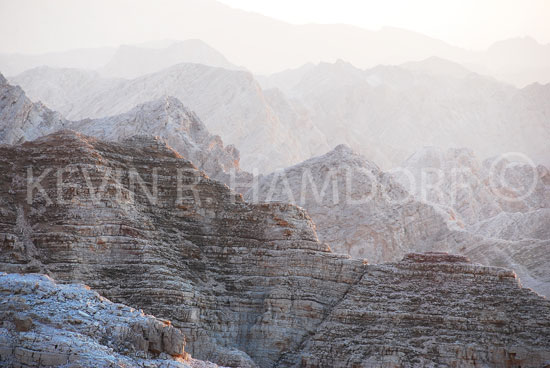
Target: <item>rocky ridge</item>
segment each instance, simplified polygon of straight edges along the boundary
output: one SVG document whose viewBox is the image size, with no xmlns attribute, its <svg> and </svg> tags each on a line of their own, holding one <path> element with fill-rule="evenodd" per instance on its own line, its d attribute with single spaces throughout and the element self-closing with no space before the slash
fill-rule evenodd
<svg viewBox="0 0 550 368">
<path fill-rule="evenodd" d="M 407 256 L 402 262 L 376 266 L 330 252 L 329 246 L 318 241 L 314 226 L 305 211 L 289 204 L 271 203 L 249 204 L 221 183 L 209 179 L 162 141 L 138 136 L 121 143 L 108 143 L 71 132 L 61 132 L 18 146 L 0 146 L 0 168 L 7 173 L 0 181 L 3 202 L 0 213 L 0 269 L 9 272 L 42 272 L 62 282 L 84 282 L 104 296 L 167 319 L 187 336 L 186 350 L 195 357 L 234 367 L 352 367 L 364 365 L 368 351 L 384 352 L 366 366 L 385 367 L 390 362 L 424 362 L 429 365 L 453 364 L 468 367 L 477 364 L 509 365 L 518 359 L 523 367 L 539 367 L 549 363 L 550 304 L 542 297 L 520 286 L 514 273 L 503 269 L 473 265 L 460 257 L 437 254 Z M 37 176 L 52 168 L 40 180 L 42 190 L 35 189 L 29 202 L 25 178 L 30 167 Z M 145 184 L 132 194 L 127 188 L 130 172 L 138 173 Z M 153 167 L 157 167 L 158 196 L 153 204 L 145 189 L 154 192 Z M 56 168 L 68 168 L 62 173 L 68 185 L 58 192 Z M 181 193 L 174 184 L 179 168 L 185 186 Z M 107 178 L 103 190 L 99 190 L 109 168 L 123 174 Z M 90 183 L 100 197 L 90 195 Z"/>
<path fill-rule="evenodd" d="M 120 115 L 92 120 L 88 119 L 71 123 L 66 127 L 87 135 L 110 141 L 121 141 L 136 135 L 148 135 L 161 137 L 169 145 L 184 157 L 192 162 L 214 179 L 229 185 L 235 183 L 236 190 L 252 180 L 252 175 L 240 169 L 240 152 L 232 145 L 224 146 L 222 139 L 209 133 L 206 127 L 193 111 L 188 110 L 177 98 L 167 96 L 159 99 L 138 105 L 129 111 Z"/>
<path fill-rule="evenodd" d="M 550 154 L 546 142 L 550 140 L 547 117 L 550 112 L 548 85 L 530 86 L 520 89 L 466 70 L 452 63 L 439 59 L 428 59 L 411 65 L 397 66 L 379 66 L 366 70 L 360 69 L 344 61 L 311 65 L 261 78 L 264 90 L 250 73 L 190 64 L 175 65 L 162 71 L 128 81 L 102 78 L 97 74 L 85 85 L 66 81 L 83 79 L 72 75 L 80 71 L 48 68 L 30 70 L 11 79 L 21 85 L 33 99 L 40 100 L 71 119 L 96 118 L 123 113 L 138 104 L 167 95 L 175 96 L 196 113 L 211 131 L 242 150 L 243 167 L 249 172 L 258 167 L 262 174 L 292 165 L 325 152 L 339 144 L 346 144 L 387 170 L 399 165 L 421 146 L 438 145 L 445 148 L 470 147 L 481 157 L 485 158 L 506 152 L 523 152 L 538 163 L 548 165 Z"/>
<path fill-rule="evenodd" d="M 331 147 L 345 143 L 386 170 L 399 165 L 420 147 L 436 145 L 446 148 L 469 147 L 481 157 L 485 158 L 507 152 L 522 152 L 540 164 L 549 165 L 550 152 L 546 143 L 550 139 L 547 119 L 550 109 L 547 97 L 550 89 L 548 85 L 534 85 L 519 89 L 478 74 L 469 72 L 456 64 L 436 58 L 432 58 L 415 63 L 401 66 L 378 66 L 364 70 L 341 60 L 334 63 L 321 63 L 279 73 L 262 80 L 265 86 L 280 88 L 293 105 L 300 105 L 317 128 L 326 138 Z"/>
<path fill-rule="evenodd" d="M 509 157 L 505 154 L 481 161 L 471 149 L 461 148 L 444 149 L 432 146 L 423 148 L 417 151 L 397 168 L 393 176 L 414 196 L 433 205 L 455 209 L 459 219 L 466 224 L 474 224 L 493 217 L 503 212 L 513 213 L 517 212 L 526 213 L 550 208 L 550 170 L 542 165 L 533 165 L 520 154 L 514 153 Z"/>
</svg>

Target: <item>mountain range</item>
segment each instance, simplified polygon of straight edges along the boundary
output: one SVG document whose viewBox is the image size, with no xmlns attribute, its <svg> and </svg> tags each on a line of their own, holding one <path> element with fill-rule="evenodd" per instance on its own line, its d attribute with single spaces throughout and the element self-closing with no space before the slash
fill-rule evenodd
<svg viewBox="0 0 550 368">
<path fill-rule="evenodd" d="M 293 25 L 224 6 L 213 0 L 183 0 L 189 10 L 171 24 L 188 31 L 185 36 L 206 39 L 168 40 L 44 55 L 0 55 L 0 93 L 0 325 L 0 365 L 28 367 L 55 366 L 133 366 L 145 368 L 284 367 L 369 368 L 442 366 L 457 367 L 550 367 L 550 131 L 550 84 L 541 84 L 550 68 L 550 47 L 528 38 L 501 41 L 483 52 L 466 51 L 416 33 L 388 27 L 376 32 L 342 25 Z"/>
<path fill-rule="evenodd" d="M 550 165 L 550 149 L 549 102 L 550 85 L 533 85 L 520 89 L 472 72 L 448 61 L 430 58 L 423 62 L 397 66 L 383 66 L 362 70 L 346 62 L 312 64 L 256 80 L 251 73 L 195 64 L 179 64 L 161 71 L 130 80 L 102 77 L 96 72 L 73 69 L 36 68 L 9 79 L 12 83 L 20 85 L 33 100 L 38 100 L 71 119 L 97 118 L 122 113 L 141 103 L 166 95 L 175 96 L 198 115 L 210 131 L 221 136 L 225 142 L 238 146 L 242 154 L 241 163 L 246 170 L 264 173 L 291 165 L 325 152 L 339 144 L 348 145 L 385 169 L 396 167 L 421 146 L 437 145 L 444 148 L 469 147 L 483 159 L 506 152 L 522 152 L 536 163 Z"/>
<path fill-rule="evenodd" d="M 142 136 L 119 142 L 107 142 L 66 130 L 19 145 L 1 145 L 2 191 L 0 271 L 0 288 L 3 298 L 0 307 L 0 361 L 18 364 L 23 361 L 35 366 L 76 361 L 85 366 L 95 366 L 85 359 L 92 356 L 104 361 L 175 367 L 197 366 L 188 355 L 229 367 L 284 367 L 307 366 L 349 368 L 366 364 L 370 367 L 406 364 L 464 366 L 519 364 L 529 367 L 543 367 L 549 359 L 548 333 L 550 304 L 547 299 L 521 286 L 514 271 L 473 264 L 465 257 L 443 253 L 408 254 L 397 262 L 374 265 L 331 252 L 329 246 L 318 241 L 314 225 L 305 210 L 285 203 L 250 203 L 215 180 L 211 180 L 161 140 Z M 36 173 L 73 167 L 68 184 L 59 190 L 55 174 L 42 176 L 41 190 L 29 204 L 25 176 L 30 165 Z M 129 168 L 142 178 L 147 189 L 153 185 L 152 162 L 158 169 L 158 198 L 154 205 L 142 189 L 131 195 L 127 188 Z M 196 182 L 195 193 L 184 191 L 179 195 L 173 180 L 180 169 L 184 180 Z M 37 272 L 50 275 L 61 283 L 85 283 L 100 295 L 79 286 L 59 286 L 43 276 L 20 274 Z M 124 306 L 105 302 L 105 298 L 157 315 L 157 320 Z M 90 187 L 106 180 L 104 191 L 90 196 Z M 105 177 L 105 173 L 123 170 L 124 175 Z M 59 341 L 58 350 L 52 351 L 50 341 Z M 81 353 L 84 346 L 94 349 L 87 355 Z M 37 340 L 28 346 L 28 338 Z"/>
<path fill-rule="evenodd" d="M 179 0 L 176 6 L 182 10 L 169 14 L 156 9 L 142 19 L 142 27 L 149 27 L 157 34 L 166 34 L 175 39 L 200 39 L 223 54 L 233 63 L 244 67 L 257 74 L 271 74 L 290 68 L 295 68 L 308 62 L 333 62 L 341 58 L 363 69 L 382 64 L 398 65 L 407 62 L 421 60 L 434 56 L 460 63 L 475 71 L 495 77 L 505 82 L 523 87 L 534 82 L 550 83 L 550 45 L 539 43 L 531 37 L 512 38 L 496 42 L 485 50 L 473 51 L 464 49 L 416 32 L 393 27 L 383 27 L 377 30 L 371 30 L 354 26 L 338 24 L 315 24 L 295 25 L 254 13 L 232 8 L 214 0 Z M 38 55 L 0 55 L 0 69 L 5 75 L 12 76 L 30 68 L 42 65 L 57 67 L 85 68 L 98 69 L 110 62 L 117 49 L 113 47 L 106 47 Z M 117 34 L 119 24 L 106 22 L 100 31 L 105 32 L 111 29 Z M 111 4 L 113 13 L 128 11 L 120 4 Z M 37 37 L 51 40 L 45 32 Z M 165 21 L 159 25 L 156 20 L 161 15 Z M 143 54 L 146 59 L 152 54 L 147 51 Z M 88 36 L 87 30 L 77 30 Z M 71 8 L 72 4 L 67 4 L 67 12 Z M 122 40 L 118 43 L 132 43 Z"/>
</svg>

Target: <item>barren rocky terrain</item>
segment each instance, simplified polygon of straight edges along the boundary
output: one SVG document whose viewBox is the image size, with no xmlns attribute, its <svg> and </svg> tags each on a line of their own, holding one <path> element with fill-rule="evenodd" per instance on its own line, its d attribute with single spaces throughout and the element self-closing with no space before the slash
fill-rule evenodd
<svg viewBox="0 0 550 368">
<path fill-rule="evenodd" d="M 0 269 L 5 272 L 41 272 L 61 282 L 83 282 L 107 298 L 171 321 L 187 339 L 185 351 L 197 358 L 232 367 L 316 366 L 321 367 L 385 366 L 415 364 L 473 367 L 477 365 L 539 367 L 549 363 L 550 303 L 539 295 L 521 286 L 514 271 L 472 264 L 463 257 L 437 253 L 405 256 L 402 261 L 376 266 L 331 252 L 327 244 L 319 243 L 313 222 L 304 210 L 289 204 L 250 204 L 223 185 L 208 178 L 161 140 L 137 136 L 121 143 L 105 142 L 71 132 L 59 132 L 18 146 L 0 146 L 3 175 L 0 187 L 2 192 Z M 29 204 L 25 179 L 30 167 L 37 176 L 43 174 Z M 152 167 L 158 167 L 158 198 L 154 205 L 146 194 L 154 189 Z M 145 184 L 132 195 L 127 189 L 134 171 Z M 58 191 L 55 171 L 62 167 L 66 185 Z M 185 189 L 177 193 L 178 169 Z M 122 175 L 111 177 L 107 172 L 118 168 Z"/>
<path fill-rule="evenodd" d="M 491 171 L 487 162 L 483 165 L 470 151 L 457 149 L 442 152 L 433 148 L 420 151 L 411 157 L 403 166 L 392 173 L 384 172 L 374 164 L 345 146 L 338 146 L 334 151 L 285 169 L 259 178 L 246 194 L 247 200 L 294 203 L 306 209 L 316 224 L 320 240 L 329 243 L 333 251 L 361 258 L 366 258 L 373 264 L 400 260 L 406 253 L 424 251 L 444 251 L 467 256 L 475 262 L 513 269 L 518 273 L 524 285 L 544 295 L 550 295 L 550 280 L 548 250 L 550 243 L 548 234 L 550 205 L 546 202 L 550 192 L 548 169 L 542 166 L 534 167 L 517 164 L 507 167 L 505 159 L 502 163 L 504 171 Z M 506 178 L 507 188 L 500 186 L 501 173 Z M 432 174 L 423 180 L 423 169 Z"/>
</svg>

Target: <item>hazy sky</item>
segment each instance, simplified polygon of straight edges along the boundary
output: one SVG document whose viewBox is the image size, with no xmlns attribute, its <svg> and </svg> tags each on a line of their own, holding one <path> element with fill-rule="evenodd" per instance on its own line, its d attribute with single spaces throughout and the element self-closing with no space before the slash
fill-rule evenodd
<svg viewBox="0 0 550 368">
<path fill-rule="evenodd" d="M 224 3 L 234 7 L 257 12 L 292 23 L 340 23 L 351 24 L 371 29 L 377 29 L 383 26 L 393 26 L 420 32 L 456 45 L 468 48 L 484 48 L 496 41 L 508 38 L 530 36 L 543 43 L 550 43 L 550 0 L 275 0 L 220 0 Z"/>
<path fill-rule="evenodd" d="M 375 30 L 384 25 L 399 27 L 423 33 L 466 48 L 484 48 L 497 40 L 528 35 L 543 43 L 550 43 L 550 0 L 316 0 L 221 0 L 224 4 L 260 13 L 292 23 L 347 23 Z M 204 18 L 194 16 L 185 17 L 193 8 L 200 14 L 208 14 L 209 20 L 222 23 L 227 11 L 213 0 L 0 0 L 0 52 L 40 52 L 140 42 L 157 39 L 182 39 L 202 36 L 193 32 Z M 224 32 L 212 28 L 211 32 Z"/>
</svg>

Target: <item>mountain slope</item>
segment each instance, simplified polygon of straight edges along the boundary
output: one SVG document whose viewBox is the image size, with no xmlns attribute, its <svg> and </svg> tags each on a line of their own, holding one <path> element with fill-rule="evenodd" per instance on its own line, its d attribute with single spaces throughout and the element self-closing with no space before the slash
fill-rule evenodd
<svg viewBox="0 0 550 368">
<path fill-rule="evenodd" d="M 173 97 L 164 97 L 139 105 L 124 114 L 98 119 L 87 119 L 69 124 L 67 128 L 102 139 L 112 141 L 122 141 L 135 135 L 149 135 L 161 137 L 180 154 L 206 172 L 213 178 L 229 185 L 232 181 L 236 184 L 243 185 L 252 180 L 251 175 L 241 170 L 239 166 L 240 155 L 238 150 L 233 146 L 225 146 L 219 136 L 215 136 L 209 133 L 205 126 L 194 113 L 185 108 L 179 100 Z"/>
<path fill-rule="evenodd" d="M 488 219 L 502 212 L 524 213 L 550 207 L 550 171 L 542 165 L 534 166 L 524 161 L 519 162 L 512 159 L 523 159 L 518 155 L 503 155 L 481 161 L 470 149 L 442 149 L 438 147 L 425 147 L 412 154 L 396 171 L 394 177 L 417 198 L 429 203 L 454 209 L 459 219 L 466 224 L 473 224 Z"/>
<path fill-rule="evenodd" d="M 204 125 L 193 112 L 189 111 L 180 101 L 173 97 L 165 97 L 139 105 L 124 114 L 98 119 L 87 119 L 79 121 L 68 121 L 59 114 L 48 109 L 40 103 L 32 103 L 26 96 L 20 87 L 12 87 L 0 74 L 0 143 L 11 144 L 29 141 L 62 129 L 71 129 L 106 140 L 120 141 L 136 135 L 149 135 L 162 137 L 180 153 L 214 178 L 238 189 L 251 181 L 251 175 L 241 170 L 239 165 L 240 153 L 234 146 L 224 146 L 220 137 L 210 134 Z"/>
<path fill-rule="evenodd" d="M 274 173 L 261 177 L 257 186 L 250 189 L 245 196 L 246 200 L 289 202 L 305 207 L 317 226 L 317 231 L 320 241 L 330 244 L 333 251 L 350 255 L 356 258 L 365 258 L 374 264 L 399 260 L 415 246 L 436 243 L 447 236 L 450 228 L 461 225 L 451 220 L 454 214 L 436 210 L 432 206 L 415 201 L 391 176 L 383 172 L 375 165 L 354 152 L 348 147 L 341 145 L 326 154 Z"/>
<path fill-rule="evenodd" d="M 294 103 L 300 105 L 314 124 L 327 138 L 330 145 L 347 144 L 386 169 L 397 166 L 421 146 L 436 145 L 448 148 L 460 146 L 472 148 L 478 155 L 485 158 L 507 152 L 522 152 L 538 163 L 550 165 L 550 149 L 547 143 L 550 139 L 550 104 L 547 97 L 550 92 L 550 85 L 536 85 L 519 89 L 473 73 L 457 72 L 454 65 L 437 61 L 439 72 L 429 65 L 415 66 L 412 71 L 401 67 L 379 66 L 365 71 L 342 61 L 332 64 L 322 63 L 299 74 L 289 71 L 297 80 L 286 78 L 279 73 L 273 81 L 279 80 L 284 85 L 278 85 Z"/>
<path fill-rule="evenodd" d="M 449 150 L 446 156 L 438 156 L 425 150 L 409 159 L 410 165 L 386 174 L 375 165 L 345 146 L 339 146 L 331 152 L 277 172 L 259 178 L 244 196 L 251 201 L 271 201 L 293 203 L 306 209 L 316 224 L 319 239 L 329 243 L 334 251 L 369 260 L 374 263 L 397 261 L 409 252 L 443 251 L 467 256 L 475 262 L 513 269 L 520 277 L 524 285 L 544 295 L 550 295 L 550 259 L 547 250 L 550 245 L 548 229 L 549 190 L 548 171 L 541 168 L 537 171 L 537 184 L 530 195 L 517 202 L 507 203 L 499 199 L 497 192 L 492 193 L 487 183 L 500 178 L 500 172 L 491 172 L 491 178 L 483 172 L 467 150 Z M 518 190 L 524 190 L 528 172 L 521 166 L 511 166 L 507 174 L 508 182 L 519 181 Z M 423 162 L 430 175 L 426 178 L 411 164 Z M 508 189 L 502 192 L 513 199 L 520 197 Z M 437 169 L 443 170 L 440 178 L 432 172 Z M 495 191 L 504 189 L 496 186 Z"/>
<path fill-rule="evenodd" d="M 45 68 L 30 70 L 11 80 L 21 85 L 32 98 L 42 101 L 71 119 L 96 118 L 119 114 L 125 112 L 139 104 L 168 95 L 176 97 L 198 115 L 212 133 L 220 135 L 226 143 L 239 147 L 241 154 L 241 166 L 248 171 L 266 172 L 307 158 L 316 152 L 300 142 L 306 133 L 315 138 L 314 148 L 319 147 L 326 148 L 323 138 L 311 123 L 312 129 L 301 123 L 298 127 L 292 123 L 292 119 L 301 121 L 294 110 L 288 108 L 289 119 L 282 113 L 280 118 L 270 104 L 259 85 L 250 73 L 242 71 L 233 71 L 196 64 L 179 64 L 162 71 L 131 80 L 107 79 L 83 71 Z M 73 73 L 80 73 L 80 77 L 74 77 Z M 80 80 L 91 81 L 84 85 Z M 75 80 L 74 85 L 69 82 Z"/>
<path fill-rule="evenodd" d="M 375 368 L 418 362 L 425 365 L 473 367 L 481 365 L 505 366 L 514 358 L 524 366 L 541 367 L 549 358 L 550 302 L 531 291 L 521 287 L 513 271 L 471 264 L 463 257 L 441 254 L 407 255 L 402 261 L 383 265 L 372 265 L 331 253 L 326 245 L 317 242 L 314 226 L 305 211 L 288 204 L 250 204 L 216 181 L 210 180 L 159 140 L 138 137 L 116 145 L 69 132 L 60 132 L 20 146 L 0 146 L 2 171 L 8 174 L 0 178 L 3 205 L 0 214 L 0 228 L 4 241 L 0 243 L 0 269 L 15 272 L 46 272 L 63 282 L 84 282 L 105 296 L 169 320 L 187 336 L 186 351 L 196 357 L 233 367 L 282 367 L 307 366 L 352 368 L 365 361 Z M 25 174 L 30 164 L 38 174 L 49 168 L 80 168 L 69 173 L 59 202 L 56 174 L 46 175 L 40 180 L 44 191 L 28 204 L 26 183 L 14 179 Z M 130 195 L 126 174 L 131 168 L 143 179 L 145 188 L 153 187 L 152 164 L 158 168 L 158 197 L 154 204 L 142 188 Z M 91 198 L 89 187 L 100 185 L 108 169 L 122 169 L 123 176 L 107 177 L 104 190 Z M 185 183 L 195 183 L 194 190 L 178 191 L 174 183 L 178 169 L 182 170 Z M 57 206 L 47 205 L 47 198 L 56 200 Z M 81 171 L 87 168 L 89 182 Z"/>
<path fill-rule="evenodd" d="M 34 103 L 26 97 L 25 93 L 20 87 L 10 85 L 4 77 L 0 74 L 0 143 L 12 144 L 35 139 L 41 136 L 46 135 L 59 129 L 65 126 L 67 122 L 61 115 L 49 109 L 40 103 Z"/>
</svg>

